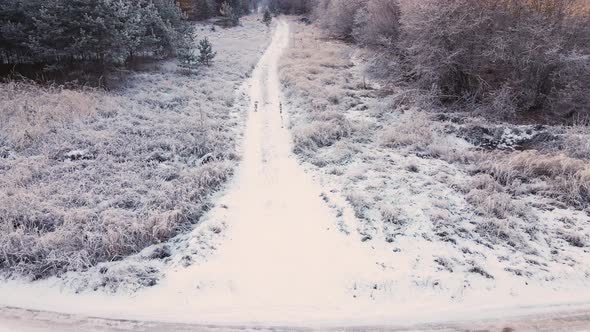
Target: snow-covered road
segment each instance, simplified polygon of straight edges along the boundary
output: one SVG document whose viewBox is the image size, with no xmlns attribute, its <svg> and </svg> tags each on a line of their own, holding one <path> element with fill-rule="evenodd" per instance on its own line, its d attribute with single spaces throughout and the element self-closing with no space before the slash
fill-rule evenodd
<svg viewBox="0 0 590 332">
<path fill-rule="evenodd" d="M 227 228 L 218 248 L 205 262 L 167 272 L 161 284 L 148 291 L 151 303 L 167 303 L 167 308 L 182 308 L 173 314 L 209 322 L 291 322 L 308 319 L 322 319 L 327 315 L 337 314 L 344 304 L 350 304 L 354 299 L 354 282 L 379 271 L 368 248 L 363 247 L 357 237 L 347 236 L 338 230 L 337 215 L 321 198 L 321 190 L 306 173 L 291 152 L 291 139 L 288 130 L 283 126 L 285 114 L 281 113 L 281 98 L 278 74 L 278 61 L 289 40 L 289 25 L 279 20 L 271 45 L 261 59 L 248 84 L 250 110 L 243 145 L 243 158 L 234 183 L 206 218 L 210 222 L 225 224 Z"/>
<path fill-rule="evenodd" d="M 250 105 L 243 145 L 243 159 L 232 185 L 194 233 L 213 224 L 227 225 L 217 249 L 204 261 L 185 267 L 180 264 L 172 265 L 157 285 L 132 295 L 92 293 L 74 294 L 51 287 L 45 282 L 11 292 L 6 284 L 0 291 L 3 295 L 0 304 L 113 318 L 125 318 L 170 321 L 215 322 L 272 322 L 323 321 L 327 318 L 346 316 L 355 300 L 355 280 L 370 279 L 382 270 L 376 265 L 369 246 L 363 246 L 356 235 L 346 235 L 338 230 L 337 212 L 330 208 L 321 198 L 321 189 L 304 170 L 291 152 L 291 137 L 284 125 L 287 116 L 282 112 L 280 87 L 278 75 L 278 60 L 289 42 L 289 26 L 285 21 L 279 21 L 275 30 L 272 43 L 262 57 L 246 87 Z"/>
<path fill-rule="evenodd" d="M 361 247 L 358 240 L 344 235 L 337 230 L 336 212 L 330 209 L 321 198 L 321 190 L 304 171 L 291 152 L 291 140 L 288 130 L 283 127 L 284 115 L 280 110 L 281 99 L 277 67 L 279 58 L 289 39 L 289 27 L 285 22 L 279 22 L 272 44 L 253 73 L 249 91 L 252 112 L 249 117 L 245 137 L 243 158 L 235 185 L 218 204 L 228 207 L 213 211 L 214 219 L 224 221 L 229 225 L 227 237 L 212 259 L 207 263 L 181 273 L 180 279 L 189 281 L 196 278 L 207 280 L 213 285 L 197 297 L 207 297 L 206 306 L 230 307 L 248 311 L 251 319 L 269 318 L 269 311 L 275 311 L 278 316 L 287 317 L 301 311 L 307 314 L 337 308 L 339 304 L 353 297 L 350 291 L 356 274 L 377 271 L 375 264 L 370 257 L 370 252 Z"/>
</svg>

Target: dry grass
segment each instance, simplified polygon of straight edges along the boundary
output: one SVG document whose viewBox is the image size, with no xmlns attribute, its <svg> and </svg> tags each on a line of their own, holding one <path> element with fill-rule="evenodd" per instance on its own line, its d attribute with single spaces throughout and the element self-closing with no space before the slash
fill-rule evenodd
<svg viewBox="0 0 590 332">
<path fill-rule="evenodd" d="M 590 200 L 590 167 L 587 162 L 569 157 L 564 154 L 546 154 L 536 151 L 526 151 L 506 154 L 502 153 L 492 153 L 484 155 L 476 167 L 477 171 L 483 172 L 492 175 L 496 181 L 514 191 L 524 184 L 529 184 L 541 181 L 547 183 L 548 187 L 534 187 L 541 188 L 537 193 L 557 198 L 570 205 L 583 208 L 588 207 Z"/>
<path fill-rule="evenodd" d="M 423 149 L 432 145 L 437 140 L 441 138 L 439 131 L 440 130 L 425 112 L 406 112 L 400 115 L 395 123 L 384 130 L 381 140 L 383 146 L 393 148 L 407 146 L 412 146 L 416 149 Z"/>
<path fill-rule="evenodd" d="M 461 121 L 454 121 L 460 114 L 445 119 L 427 111 L 435 108 L 432 97 L 423 91 L 394 88 L 389 96 L 377 95 L 383 91 L 370 89 L 373 82 L 363 82 L 363 72 L 357 67 L 342 66 L 349 59 L 355 59 L 349 45 L 327 42 L 320 48 L 316 45 L 322 37 L 314 27 L 296 27 L 294 42 L 283 61 L 281 73 L 288 97 L 296 103 L 290 113 L 295 142 L 295 152 L 314 165 L 324 167 L 332 176 L 342 176 L 353 186 L 345 190 L 347 200 L 360 220 L 358 231 L 367 239 L 381 232 L 388 241 L 419 221 L 403 216 L 411 211 L 413 207 L 386 208 L 389 201 L 402 199 L 387 196 L 387 192 L 400 193 L 399 182 L 385 183 L 392 172 L 404 174 L 407 181 L 418 181 L 430 176 L 423 184 L 430 186 L 439 179 L 449 186 L 455 186 L 455 193 L 463 199 L 475 225 L 472 236 L 482 236 L 492 243 L 501 243 L 520 250 L 530 250 L 528 243 L 536 228 L 542 228 L 539 211 L 526 202 L 529 195 L 539 195 L 555 197 L 570 205 L 581 207 L 588 202 L 584 162 L 571 157 L 585 155 L 584 144 L 566 143 L 564 150 L 570 157 L 556 155 L 555 152 L 497 152 L 481 151 L 453 134 L 463 125 Z M 440 210 L 433 209 L 428 212 L 430 222 L 436 227 L 455 217 L 453 208 L 443 206 Z M 421 196 L 423 191 L 410 189 L 406 194 L 428 207 L 436 204 Z M 400 165 L 388 160 L 388 153 L 409 157 L 415 155 L 413 164 L 404 163 Z M 584 142 L 586 129 L 578 128 L 575 136 L 571 131 L 564 139 Z M 335 66 L 318 65 L 326 59 L 335 62 Z M 463 175 L 454 179 L 447 177 L 455 172 Z M 346 171 L 348 167 L 359 167 L 358 172 Z M 371 168 L 374 163 L 384 168 Z"/>
<path fill-rule="evenodd" d="M 196 222 L 208 203 L 206 198 L 231 175 L 232 162 L 235 158 L 231 133 L 217 131 L 228 112 L 208 113 L 203 121 L 189 110 L 188 95 L 184 105 L 163 109 L 158 105 L 149 105 L 145 95 L 135 100 L 94 91 L 82 92 L 59 89 L 46 89 L 31 85 L 6 84 L 3 88 L 14 98 L 4 98 L 0 104 L 0 112 L 6 121 L 2 122 L 2 145 L 6 158 L 0 159 L 0 219 L 2 227 L 0 234 L 0 266 L 23 274 L 32 273 L 36 278 L 63 270 L 82 270 L 102 261 L 121 258 L 150 244 L 166 240 Z M 212 163 L 203 163 L 202 158 L 207 155 L 212 156 Z M 223 101 L 216 101 L 216 110 L 223 111 Z"/>
<path fill-rule="evenodd" d="M 289 49 L 282 61 L 281 68 L 281 82 L 285 87 L 289 97 L 300 98 L 305 98 L 307 111 L 303 113 L 301 118 L 294 117 L 292 123 L 295 149 L 296 153 L 310 156 L 320 148 L 330 146 L 342 139 L 351 136 L 355 129 L 343 114 L 342 110 L 358 102 L 359 97 L 356 91 L 348 91 L 343 88 L 350 83 L 348 74 L 341 73 L 352 66 L 347 53 L 349 49 L 343 49 L 330 42 L 323 41 L 321 36 L 316 29 L 310 27 L 303 30 L 302 26 L 296 25 L 298 37 L 292 40 L 293 45 Z M 288 94 L 297 91 L 297 96 Z"/>
<path fill-rule="evenodd" d="M 351 50 L 350 44 L 322 41 L 316 27 L 293 24 L 293 41 L 283 61 L 281 73 L 289 105 L 287 109 L 295 141 L 295 151 L 301 159 L 321 175 L 325 190 L 344 197 L 345 201 L 334 205 L 339 209 L 350 207 L 357 220 L 345 229 L 360 234 L 360 240 L 391 247 L 394 252 L 402 251 L 405 259 L 412 256 L 412 241 L 426 241 L 437 248 L 435 252 L 417 251 L 416 263 L 434 252 L 431 258 L 436 260 L 442 250 L 449 259 L 437 259 L 435 279 L 441 280 L 440 270 L 477 274 L 476 278 L 511 278 L 514 270 L 527 270 L 527 278 L 555 278 L 559 269 L 550 264 L 584 265 L 570 261 L 572 256 L 582 257 L 588 240 L 585 214 L 546 196 L 554 197 L 577 206 L 585 196 L 573 193 L 584 188 L 570 176 L 581 178 L 580 160 L 573 161 L 574 153 L 585 154 L 574 142 L 562 147 L 563 127 L 525 130 L 519 126 L 493 123 L 465 112 L 435 112 L 442 109 L 432 93 L 391 84 L 385 80 L 366 80 L 366 60 L 373 56 L 370 50 Z M 509 151 L 493 152 L 473 146 L 478 142 L 462 132 L 473 125 L 499 129 L 490 131 L 490 140 L 503 138 L 505 133 L 514 140 L 532 138 L 537 131 L 547 134 L 541 144 L 554 151 L 532 152 Z M 342 65 L 351 60 L 356 66 L 334 68 L 319 65 L 325 58 Z M 573 166 L 555 156 L 561 148 L 572 160 Z M 580 127 L 579 143 L 587 136 Z M 498 266 L 507 268 L 507 277 Z M 542 176 L 544 167 L 551 169 Z M 549 165 L 541 165 L 544 158 Z"/>
<path fill-rule="evenodd" d="M 210 196 L 223 185 L 230 176 L 237 161 L 236 146 L 237 129 L 244 117 L 232 115 L 232 105 L 239 105 L 234 96 L 236 87 L 252 69 L 270 37 L 265 26 L 252 19 L 245 21 L 243 27 L 212 33 L 210 37 L 219 54 L 213 67 L 205 69 L 197 75 L 181 75 L 173 63 L 164 63 L 157 70 L 133 74 L 125 89 L 115 92 L 91 90 L 73 90 L 60 87 L 43 87 L 26 83 L 4 83 L 0 85 L 0 272 L 7 272 L 39 278 L 68 271 L 84 270 L 101 262 L 119 260 L 150 245 L 162 242 L 190 228 L 211 205 Z"/>
<path fill-rule="evenodd" d="M 95 115 L 97 111 L 97 107 L 100 94 L 93 91 L 75 91 L 56 87 L 44 89 L 34 89 L 32 84 L 20 82 L 10 82 L 3 85 L 0 91 L 0 100 L 2 111 L 0 115 L 0 123 L 2 123 L 2 140 L 18 149 L 24 149 L 32 145 L 36 141 L 53 131 L 58 130 L 60 126 L 67 125 L 82 118 Z M 100 102 L 110 102 L 104 98 Z"/>
<path fill-rule="evenodd" d="M 489 218 L 506 219 L 512 216 L 526 217 L 528 211 L 520 204 L 514 201 L 513 197 L 504 191 L 504 188 L 496 182 L 493 178 L 488 175 L 475 176 L 471 181 L 466 196 L 467 201 L 477 207 L 479 212 L 484 216 Z"/>
<path fill-rule="evenodd" d="M 563 145 L 564 151 L 567 155 L 573 158 L 581 159 L 586 160 L 590 160 L 590 130 L 588 126 L 576 126 L 569 129 L 564 137 L 564 141 Z"/>
</svg>

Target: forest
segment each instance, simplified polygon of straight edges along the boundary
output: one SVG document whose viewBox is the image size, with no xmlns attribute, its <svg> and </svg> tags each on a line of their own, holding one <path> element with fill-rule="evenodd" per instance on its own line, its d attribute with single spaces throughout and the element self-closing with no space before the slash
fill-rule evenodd
<svg viewBox="0 0 590 332">
<path fill-rule="evenodd" d="M 323 28 L 330 37 L 345 40 L 372 49 L 380 55 L 373 65 L 374 73 L 389 76 L 390 80 L 409 84 L 435 97 L 436 102 L 463 106 L 503 117 L 525 116 L 534 118 L 542 116 L 571 122 L 586 118 L 589 100 L 590 72 L 588 63 L 590 36 L 588 1 L 582 0 L 459 0 L 445 1 L 371 0 L 228 0 L 185 0 L 178 3 L 170 0 L 147 0 L 135 1 L 113 0 L 7 0 L 0 3 L 0 65 L 3 76 L 20 70 L 47 73 L 67 66 L 71 68 L 82 66 L 86 70 L 133 64 L 136 59 L 160 59 L 177 55 L 190 56 L 194 33 L 188 20 L 203 20 L 222 15 L 235 25 L 241 16 L 252 12 L 259 6 L 264 6 L 274 13 L 307 14 Z"/>
<path fill-rule="evenodd" d="M 71 66 L 76 64 L 93 63 L 98 65 L 123 64 L 131 62 L 137 57 L 156 58 L 163 58 L 172 54 L 179 48 L 186 47 L 191 33 L 191 27 L 185 20 L 181 11 L 174 2 L 166 0 L 117 1 L 105 0 L 52 0 L 48 1 L 9 0 L 0 2 L 0 57 L 4 68 L 16 65 L 35 65 L 43 70 L 52 70 L 56 66 Z"/>
</svg>

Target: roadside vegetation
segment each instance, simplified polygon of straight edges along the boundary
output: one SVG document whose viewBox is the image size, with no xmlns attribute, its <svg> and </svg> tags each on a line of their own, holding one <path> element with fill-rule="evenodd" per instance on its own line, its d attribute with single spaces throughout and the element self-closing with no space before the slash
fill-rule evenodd
<svg viewBox="0 0 590 332">
<path fill-rule="evenodd" d="M 292 21 L 295 31 L 290 48 L 281 65 L 281 78 L 289 106 L 295 153 L 321 175 L 327 201 L 340 211 L 345 207 L 336 196 L 342 194 L 360 222 L 356 227 L 363 241 L 385 241 L 396 251 L 416 256 L 416 264 L 437 271 L 444 270 L 488 279 L 519 276 L 544 281 L 570 278 L 560 272 L 563 264 L 584 269 L 589 241 L 590 183 L 587 146 L 590 141 L 588 89 L 590 80 L 589 6 L 586 1 L 461 1 L 319 0 L 305 18 Z M 455 282 L 436 272 L 431 277 L 448 284 Z M 420 260 L 433 247 L 434 263 Z M 409 238 L 422 252 L 404 246 Z M 429 278 L 422 271 L 420 280 Z"/>
<path fill-rule="evenodd" d="M 171 0 L 137 1 L 30 1 L 10 0 L 0 3 L 0 59 L 4 78 L 0 85 L 0 273 L 4 276 L 36 279 L 78 271 L 86 271 L 101 263 L 116 262 L 151 245 L 161 243 L 191 228 L 211 206 L 210 198 L 229 178 L 238 159 L 236 148 L 244 115 L 244 104 L 237 90 L 250 73 L 271 37 L 265 25 L 252 17 L 241 17 L 240 25 L 229 29 L 215 29 L 212 21 L 195 23 Z M 123 267 L 112 273 L 103 267 L 95 285 L 111 286 L 126 278 L 131 282 L 149 284 L 155 268 L 142 264 Z"/>
<path fill-rule="evenodd" d="M 146 1 L 95 1 L 81 0 L 67 1 L 61 0 L 39 1 L 7 0 L 0 3 L 0 39 L 2 43 L 0 50 L 0 60 L 3 75 L 17 74 L 21 73 L 39 80 L 48 76 L 53 78 L 60 73 L 70 71 L 77 75 L 94 71 L 99 73 L 115 66 L 130 65 L 141 59 L 163 59 L 174 55 L 184 49 L 192 47 L 193 28 L 184 18 L 183 14 L 173 1 L 166 0 Z"/>
<path fill-rule="evenodd" d="M 448 130 L 475 145 L 478 151 L 462 155 L 432 152 L 432 156 L 472 165 L 472 173 L 488 173 L 502 185 L 514 185 L 513 181 L 527 182 L 544 181 L 546 187 L 535 192 L 558 198 L 566 204 L 585 209 L 590 205 L 587 156 L 584 152 L 590 133 L 587 128 L 590 117 L 590 35 L 590 8 L 587 1 L 560 0 L 544 1 L 420 1 L 359 0 L 355 1 L 321 0 L 310 14 L 328 37 L 354 43 L 364 48 L 364 60 L 368 65 L 362 76 L 378 80 L 384 94 L 392 98 L 393 107 L 412 106 L 420 110 L 439 113 L 430 117 L 444 120 L 458 119 L 468 124 L 432 124 L 409 117 L 407 122 L 389 130 L 386 146 L 435 144 L 437 149 L 444 145 L 437 133 Z M 329 145 L 349 131 L 329 127 L 336 131 L 330 138 L 307 136 L 318 145 Z M 337 104 L 341 94 L 332 92 L 325 102 Z M 495 127 L 487 125 L 477 119 L 491 120 Z M 526 128 L 526 125 L 554 125 L 547 127 Z M 323 136 L 330 131 L 318 130 Z"/>
</svg>

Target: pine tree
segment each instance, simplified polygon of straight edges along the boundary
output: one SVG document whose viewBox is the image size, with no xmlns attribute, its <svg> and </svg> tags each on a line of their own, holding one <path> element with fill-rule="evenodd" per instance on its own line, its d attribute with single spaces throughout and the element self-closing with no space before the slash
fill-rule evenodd
<svg viewBox="0 0 590 332">
<path fill-rule="evenodd" d="M 177 53 L 180 47 L 194 44 L 185 42 L 186 38 L 192 34 L 192 25 L 187 23 L 180 9 L 173 0 L 18 0 L 0 0 L 0 62 L 7 64 L 43 64 L 50 69 L 61 69 L 79 64 L 99 64 L 102 68 L 129 63 L 137 56 L 159 58 Z"/>
<path fill-rule="evenodd" d="M 191 18 L 198 20 L 205 20 L 211 17 L 212 16 L 212 12 L 208 0 L 195 0 L 193 1 L 192 10 L 192 16 Z"/>
<path fill-rule="evenodd" d="M 272 21 L 272 16 L 269 10 L 267 9 L 266 9 L 263 16 L 263 21 L 267 27 L 270 27 L 270 25 Z"/>
<path fill-rule="evenodd" d="M 198 59 L 199 63 L 209 66 L 210 65 L 212 60 L 216 55 L 217 53 L 213 51 L 212 46 L 212 45 L 208 39 L 209 38 L 205 38 L 200 41 L 198 46 L 199 54 Z"/>
<path fill-rule="evenodd" d="M 222 3 L 220 11 L 221 15 L 227 18 L 228 22 L 233 26 L 237 26 L 239 23 L 239 15 L 235 8 L 229 3 L 226 1 Z"/>
</svg>

